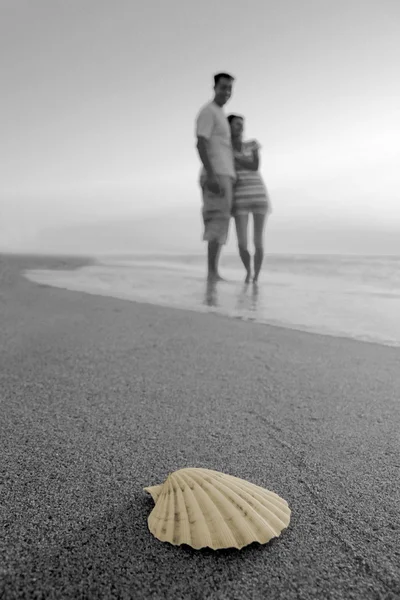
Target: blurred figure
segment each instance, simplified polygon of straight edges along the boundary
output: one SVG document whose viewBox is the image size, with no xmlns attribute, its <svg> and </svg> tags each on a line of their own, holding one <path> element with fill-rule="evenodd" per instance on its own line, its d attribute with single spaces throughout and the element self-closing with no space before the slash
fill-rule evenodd
<svg viewBox="0 0 400 600">
<path fill-rule="evenodd" d="M 232 206 L 233 185 L 235 178 L 235 172 L 230 129 L 223 107 L 231 97 L 234 78 L 226 73 L 219 73 L 214 76 L 214 99 L 201 108 L 196 121 L 197 148 L 203 167 L 200 177 L 200 182 L 203 198 L 203 210 L 204 233 L 203 239 L 208 242 L 208 281 L 214 281 L 222 280 L 218 270 L 219 259 L 222 246 L 227 242 Z"/>
<path fill-rule="evenodd" d="M 248 248 L 248 227 L 249 215 L 253 214 L 253 238 L 255 250 L 254 261 L 254 271 L 253 282 L 257 284 L 263 260 L 264 254 L 263 240 L 266 218 L 271 213 L 271 208 L 267 190 L 259 170 L 260 160 L 259 156 L 260 144 L 255 140 L 243 141 L 244 120 L 242 116 L 231 114 L 228 118 L 231 130 L 231 137 L 237 178 L 233 192 L 233 205 L 232 214 L 235 219 L 239 253 L 246 270 L 246 276 L 245 283 L 249 283 L 252 277 L 251 258 Z"/>
</svg>

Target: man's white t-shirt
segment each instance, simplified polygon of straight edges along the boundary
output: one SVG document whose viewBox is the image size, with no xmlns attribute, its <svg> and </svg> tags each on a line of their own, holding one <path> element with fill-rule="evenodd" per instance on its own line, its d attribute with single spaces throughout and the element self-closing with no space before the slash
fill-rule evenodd
<svg viewBox="0 0 400 600">
<path fill-rule="evenodd" d="M 228 120 L 222 108 L 213 101 L 206 104 L 200 111 L 197 117 L 196 124 L 196 136 L 203 137 L 209 141 L 209 157 L 214 170 L 217 175 L 226 175 L 236 178 L 234 163 L 233 152 L 231 142 L 231 132 Z"/>
</svg>

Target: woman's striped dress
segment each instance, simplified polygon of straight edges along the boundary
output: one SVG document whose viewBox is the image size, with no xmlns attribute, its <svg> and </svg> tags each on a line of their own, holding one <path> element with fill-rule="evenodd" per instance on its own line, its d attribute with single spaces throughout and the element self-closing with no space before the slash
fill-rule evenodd
<svg viewBox="0 0 400 600">
<path fill-rule="evenodd" d="M 234 189 L 233 208 L 232 212 L 233 216 L 246 215 L 250 213 L 268 215 L 271 211 L 271 207 L 268 192 L 262 178 L 261 174 L 257 171 L 252 171 L 236 165 L 237 180 Z M 242 142 L 242 147 L 241 151 L 234 150 L 234 156 L 248 159 L 252 158 L 254 149 L 260 150 L 260 145 L 256 140 Z"/>
</svg>

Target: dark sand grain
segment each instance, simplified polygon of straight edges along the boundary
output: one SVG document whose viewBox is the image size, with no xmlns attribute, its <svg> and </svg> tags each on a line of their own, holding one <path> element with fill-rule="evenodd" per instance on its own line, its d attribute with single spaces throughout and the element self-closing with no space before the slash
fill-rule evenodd
<svg viewBox="0 0 400 600">
<path fill-rule="evenodd" d="M 29 268 L 70 268 L 85 263 L 68 259 L 0 256 L 0 400 L 1 480 L 0 599 L 18 598 L 193 599 L 388 599 L 400 599 L 400 349 L 265 326 L 36 285 L 26 280 L 20 271 Z M 187 547 L 176 548 L 154 539 L 147 529 L 147 518 L 154 504 L 142 490 L 143 486 L 161 483 L 171 471 L 187 466 L 203 466 L 239 476 L 278 493 L 288 501 L 293 515 L 289 529 L 267 546 L 252 545 L 241 551 L 195 551 Z"/>
</svg>

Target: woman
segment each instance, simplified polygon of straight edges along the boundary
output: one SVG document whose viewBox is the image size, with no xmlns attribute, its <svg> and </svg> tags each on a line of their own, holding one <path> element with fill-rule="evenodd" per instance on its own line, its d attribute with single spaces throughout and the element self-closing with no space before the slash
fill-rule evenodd
<svg viewBox="0 0 400 600">
<path fill-rule="evenodd" d="M 249 214 L 253 214 L 254 231 L 253 238 L 255 250 L 253 283 L 257 283 L 264 256 L 263 241 L 264 228 L 267 216 L 271 213 L 270 203 L 267 190 L 258 169 L 260 161 L 259 156 L 260 146 L 256 140 L 243 141 L 244 118 L 237 115 L 229 115 L 228 119 L 231 129 L 231 136 L 237 176 L 237 180 L 234 190 L 233 206 L 232 213 L 235 219 L 239 251 L 240 256 L 247 273 L 245 282 L 249 283 L 251 279 L 251 258 L 248 249 L 248 226 Z"/>
</svg>

